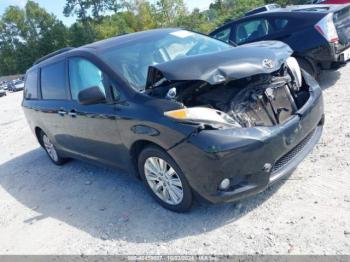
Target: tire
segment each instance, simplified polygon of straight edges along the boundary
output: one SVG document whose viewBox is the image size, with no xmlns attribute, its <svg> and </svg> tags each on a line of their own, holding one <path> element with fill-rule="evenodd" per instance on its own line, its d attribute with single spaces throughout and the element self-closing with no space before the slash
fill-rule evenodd
<svg viewBox="0 0 350 262">
<path fill-rule="evenodd" d="M 155 199 L 160 204 L 167 209 L 177 212 L 186 212 L 191 208 L 193 201 L 192 191 L 183 173 L 180 168 L 172 158 L 163 150 L 155 146 L 149 146 L 141 152 L 138 158 L 138 168 L 140 176 L 144 184 L 150 193 Z"/>
<path fill-rule="evenodd" d="M 320 70 L 314 61 L 308 59 L 302 58 L 297 58 L 297 60 L 299 64 L 299 66 L 312 76 L 313 78 L 318 79 L 318 78 L 320 74 Z"/>
<path fill-rule="evenodd" d="M 68 159 L 60 156 L 55 147 L 46 134 L 42 131 L 40 133 L 40 142 L 42 146 L 46 152 L 52 162 L 56 165 L 62 165 L 68 161 Z"/>
</svg>

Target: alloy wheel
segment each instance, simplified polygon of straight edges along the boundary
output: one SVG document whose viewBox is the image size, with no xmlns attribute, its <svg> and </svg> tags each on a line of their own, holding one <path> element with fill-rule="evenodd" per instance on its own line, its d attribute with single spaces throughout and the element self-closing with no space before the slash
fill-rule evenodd
<svg viewBox="0 0 350 262">
<path fill-rule="evenodd" d="M 183 199 L 184 194 L 182 182 L 181 182 L 180 178 L 174 169 L 169 163 L 162 159 L 158 157 L 149 157 L 145 162 L 144 167 L 144 171 L 146 179 L 150 187 L 155 194 L 163 201 L 168 204 L 173 205 L 178 205 Z"/>
<path fill-rule="evenodd" d="M 48 154 L 53 161 L 57 162 L 58 160 L 58 155 L 55 149 L 53 144 L 51 142 L 47 136 L 47 135 L 44 134 L 43 136 L 43 140 L 44 146 Z"/>
</svg>

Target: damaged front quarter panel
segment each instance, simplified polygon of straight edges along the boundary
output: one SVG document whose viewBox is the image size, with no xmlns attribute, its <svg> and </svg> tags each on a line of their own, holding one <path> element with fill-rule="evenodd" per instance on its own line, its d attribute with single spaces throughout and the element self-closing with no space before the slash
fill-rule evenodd
<svg viewBox="0 0 350 262">
<path fill-rule="evenodd" d="M 201 125 L 203 129 L 221 129 L 259 127 L 268 127 L 283 124 L 294 115 L 308 99 L 309 95 L 307 86 L 302 87 L 302 81 L 300 68 L 295 59 L 291 57 L 292 51 L 287 45 L 276 41 L 260 42 L 227 50 L 222 52 L 188 57 L 150 67 L 148 77 L 146 93 L 153 96 L 178 102 L 181 108 L 173 111 L 164 112 L 165 115 L 181 122 L 187 122 Z"/>
</svg>

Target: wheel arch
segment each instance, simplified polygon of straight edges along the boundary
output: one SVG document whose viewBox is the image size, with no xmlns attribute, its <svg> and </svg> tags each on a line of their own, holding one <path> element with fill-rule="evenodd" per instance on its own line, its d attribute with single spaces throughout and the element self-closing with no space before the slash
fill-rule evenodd
<svg viewBox="0 0 350 262">
<path fill-rule="evenodd" d="M 132 167 L 134 169 L 134 173 L 137 178 L 140 178 L 140 175 L 138 169 L 138 159 L 140 154 L 146 147 L 153 146 L 157 147 L 165 151 L 166 151 L 163 147 L 156 143 L 155 142 L 143 139 L 144 140 L 138 140 L 134 142 L 131 146 L 129 151 Z"/>
<path fill-rule="evenodd" d="M 43 147 L 43 143 L 40 136 L 41 132 L 44 132 L 41 128 L 37 126 L 37 127 L 34 128 L 35 135 L 40 145 Z"/>
</svg>

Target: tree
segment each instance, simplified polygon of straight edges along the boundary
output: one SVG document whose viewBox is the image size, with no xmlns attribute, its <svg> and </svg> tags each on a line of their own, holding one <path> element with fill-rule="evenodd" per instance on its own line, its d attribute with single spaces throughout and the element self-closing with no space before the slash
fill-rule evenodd
<svg viewBox="0 0 350 262">
<path fill-rule="evenodd" d="M 87 7 L 92 9 L 92 15 L 98 22 L 99 20 L 100 22 L 102 13 L 106 10 L 106 2 L 103 0 L 88 0 Z"/>
<path fill-rule="evenodd" d="M 66 0 L 66 4 L 63 11 L 64 15 L 67 17 L 76 15 L 78 18 L 78 22 L 79 20 L 82 24 L 84 28 L 88 33 L 89 41 L 94 41 L 95 37 L 95 33 L 93 29 L 91 24 L 91 20 L 88 14 L 88 10 L 91 6 L 91 1 L 89 0 Z"/>
<path fill-rule="evenodd" d="M 13 6 L 8 7 L 2 17 L 0 24 L 0 60 L 3 61 L 0 65 L 0 74 L 15 74 L 25 72 L 32 64 L 35 60 L 49 53 L 66 46 L 67 44 L 67 28 L 53 15 L 48 13 L 36 3 L 32 1 L 28 1 L 24 9 Z"/>
<path fill-rule="evenodd" d="M 208 14 L 208 12 L 202 12 L 198 9 L 194 9 L 190 14 L 182 18 L 181 23 L 181 27 L 191 30 L 199 32 L 207 32 L 211 31 L 214 27 L 214 26 L 210 21 Z"/>
<path fill-rule="evenodd" d="M 127 3 L 126 4 L 125 0 L 105 0 L 105 4 L 106 10 L 112 11 L 115 15 L 117 13 L 121 10 L 125 8 Z"/>
<path fill-rule="evenodd" d="M 177 21 L 182 19 L 181 18 L 187 15 L 187 10 L 183 0 L 160 0 L 156 2 L 157 18 L 161 27 L 168 26 L 176 26 L 178 25 Z"/>
<path fill-rule="evenodd" d="M 86 31 L 84 25 L 80 22 L 74 22 L 76 23 L 72 24 L 68 30 L 68 45 L 74 47 L 78 47 L 87 44 L 91 42 L 91 36 L 90 36 L 88 31 Z"/>
<path fill-rule="evenodd" d="M 156 11 L 155 7 L 150 4 L 149 2 L 145 1 L 140 1 L 136 4 L 135 8 L 136 6 L 135 14 L 137 18 L 137 26 L 136 30 L 139 31 L 152 29 L 157 27 L 157 24 L 154 18 L 156 17 Z"/>
</svg>

